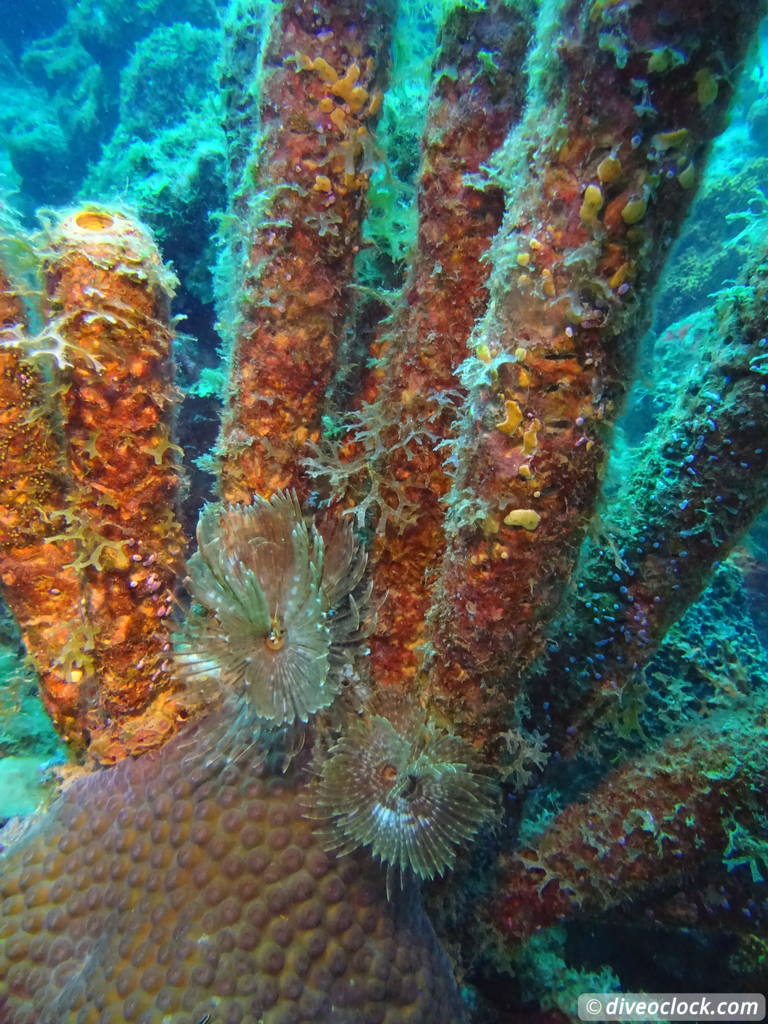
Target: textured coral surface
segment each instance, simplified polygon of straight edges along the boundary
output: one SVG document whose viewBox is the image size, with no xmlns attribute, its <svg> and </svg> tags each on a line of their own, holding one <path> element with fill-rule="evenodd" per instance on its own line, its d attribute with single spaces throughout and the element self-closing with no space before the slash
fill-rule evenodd
<svg viewBox="0 0 768 1024">
<path fill-rule="evenodd" d="M 73 783 L 48 815 L 15 844 L 3 867 L 0 937 L 0 1021 L 21 1024 L 196 1023 L 207 1014 L 219 1024 L 333 1022 L 337 1024 L 450 1024 L 464 1019 L 449 965 L 418 902 L 406 891 L 386 901 L 381 872 L 366 856 L 335 857 L 325 853 L 300 801 L 306 774 L 295 765 L 283 775 L 258 766 L 262 759 L 253 741 L 253 722 L 233 703 L 174 738 L 162 750 Z"/>
</svg>

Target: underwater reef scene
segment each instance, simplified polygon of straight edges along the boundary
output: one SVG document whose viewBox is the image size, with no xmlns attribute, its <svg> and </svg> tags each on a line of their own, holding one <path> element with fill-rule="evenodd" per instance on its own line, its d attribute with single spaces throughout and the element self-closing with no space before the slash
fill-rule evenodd
<svg viewBox="0 0 768 1024">
<path fill-rule="evenodd" d="M 768 600 L 768 28 L 766 3 L 680 0 L 50 0 L 5 11 L 0 30 L 0 883 L 0 1024 L 495 1024 L 575 1022 L 580 992 L 755 992 L 768 988 Z"/>
</svg>

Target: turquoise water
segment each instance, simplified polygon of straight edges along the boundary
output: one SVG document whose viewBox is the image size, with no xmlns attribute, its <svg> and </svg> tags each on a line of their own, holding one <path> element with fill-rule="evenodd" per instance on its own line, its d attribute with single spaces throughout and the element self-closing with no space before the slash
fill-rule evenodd
<svg viewBox="0 0 768 1024">
<path fill-rule="evenodd" d="M 464 999 L 477 1024 L 536 1018 L 559 1011 L 574 1020 L 574 994 L 585 991 L 753 991 L 766 984 L 765 922 L 768 911 L 768 819 L 734 804 L 723 814 L 719 847 L 702 845 L 700 869 L 655 891 L 650 884 L 604 914 L 594 908 L 529 938 L 508 960 L 466 928 L 495 885 L 488 868 L 500 849 L 523 851 L 564 808 L 589 796 L 615 765 L 651 755 L 663 738 L 756 708 L 764 699 L 768 674 L 768 519 L 764 513 L 715 572 L 704 594 L 673 624 L 643 675 L 617 729 L 605 729 L 571 761 L 547 737 L 551 716 L 526 706 L 508 736 L 510 760 L 502 786 L 503 823 L 495 833 L 484 835 L 467 864 L 427 894 L 436 927 L 457 965 Z M 209 453 L 216 441 L 225 385 L 221 367 L 228 328 L 230 145 L 224 128 L 220 77 L 227 27 L 243 13 L 213 0 L 113 0 L 23 4 L 0 0 L 0 192 L 30 231 L 40 211 L 93 201 L 127 207 L 149 226 L 180 281 L 172 312 L 180 318 L 174 356 L 180 397 L 175 428 L 188 477 L 181 518 L 190 536 L 202 505 L 216 496 Z M 681 392 L 713 361 L 701 343 L 716 294 L 729 289 L 768 222 L 768 33 L 764 27 L 740 81 L 729 126 L 715 144 L 690 214 L 656 292 L 652 327 L 641 343 L 633 385 L 611 440 L 601 508 L 585 545 L 605 549 L 604 528 L 622 508 L 622 483 L 642 470 L 649 453 L 642 445 Z M 403 285 L 417 224 L 417 179 L 437 16 L 430 6 L 404 3 L 396 21 L 392 76 L 380 128 L 357 282 L 389 303 Z M 0 822 L 31 811 L 51 791 L 49 767 L 67 757 L 36 697 L 33 673 L 23 661 L 18 631 L 7 613 L 0 621 Z M 569 614 L 596 617 L 599 609 L 572 605 Z M 690 766 L 692 789 L 700 782 L 695 760 Z M 563 641 L 556 631 L 549 637 L 553 651 Z"/>
</svg>

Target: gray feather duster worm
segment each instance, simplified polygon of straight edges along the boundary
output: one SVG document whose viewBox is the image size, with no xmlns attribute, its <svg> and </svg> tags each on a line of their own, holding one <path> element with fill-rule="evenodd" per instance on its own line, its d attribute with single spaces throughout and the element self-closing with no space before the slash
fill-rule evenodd
<svg viewBox="0 0 768 1024">
<path fill-rule="evenodd" d="M 215 679 L 225 691 L 239 693 L 256 714 L 277 724 L 303 721 L 332 702 L 340 689 L 344 672 L 359 652 L 370 626 L 368 603 L 370 587 L 365 578 L 366 557 L 348 523 L 333 525 L 323 537 L 314 526 L 306 523 L 295 494 L 278 492 L 268 500 L 257 496 L 252 505 L 207 506 L 197 528 L 198 552 L 189 559 L 189 590 L 206 612 L 192 621 L 176 659 L 186 680 Z"/>
<path fill-rule="evenodd" d="M 493 814 L 495 803 L 492 781 L 475 771 L 473 749 L 463 740 L 446 732 L 427 718 L 423 710 L 401 699 L 384 708 L 381 714 L 367 713 L 351 722 L 318 766 L 318 778 L 311 795 L 315 815 L 328 821 L 329 846 L 346 853 L 357 847 L 369 847 L 373 855 L 402 875 L 409 871 L 423 878 L 437 877 L 453 866 L 457 852 Z"/>
</svg>

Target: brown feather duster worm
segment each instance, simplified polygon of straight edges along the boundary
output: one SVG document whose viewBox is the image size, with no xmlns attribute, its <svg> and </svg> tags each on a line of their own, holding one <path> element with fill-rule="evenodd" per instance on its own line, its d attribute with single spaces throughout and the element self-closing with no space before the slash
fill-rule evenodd
<svg viewBox="0 0 768 1024">
<path fill-rule="evenodd" d="M 475 770 L 473 750 L 465 741 L 447 732 L 428 719 L 424 711 L 402 699 L 391 703 L 384 713 L 367 713 L 351 722 L 318 767 L 319 776 L 312 793 L 313 813 L 329 822 L 329 846 L 345 853 L 364 845 L 389 868 L 425 878 L 437 877 L 453 866 L 458 851 L 492 815 L 495 805 L 493 783 Z"/>
<path fill-rule="evenodd" d="M 256 496 L 252 505 L 209 505 L 201 516 L 197 530 L 198 550 L 188 561 L 188 587 L 205 614 L 193 617 L 176 659 L 187 681 L 212 680 L 226 690 L 241 695 L 250 709 L 263 718 L 276 723 L 305 722 L 313 714 L 331 703 L 340 690 L 344 673 L 358 654 L 369 629 L 369 586 L 365 578 L 366 557 L 349 524 L 335 524 L 325 531 L 326 537 L 305 521 L 295 494 L 276 492 L 269 500 Z"/>
</svg>

